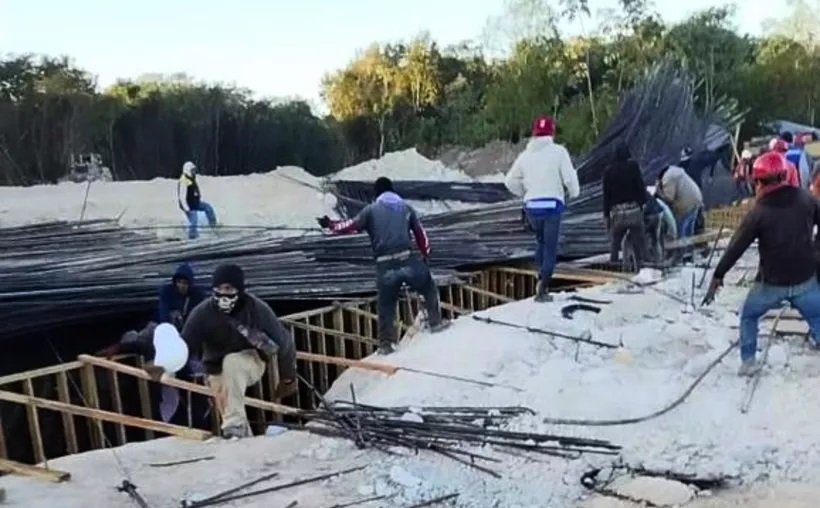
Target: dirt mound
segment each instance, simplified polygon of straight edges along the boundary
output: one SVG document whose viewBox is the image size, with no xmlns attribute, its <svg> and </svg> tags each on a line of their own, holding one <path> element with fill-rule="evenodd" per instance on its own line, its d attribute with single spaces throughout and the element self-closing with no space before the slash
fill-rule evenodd
<svg viewBox="0 0 820 508">
<path fill-rule="evenodd" d="M 442 150 L 437 158 L 448 167 L 457 168 L 473 178 L 497 176 L 508 171 L 518 154 L 526 147 L 526 139 L 514 145 L 509 142 L 495 140 L 481 148 L 475 149 L 458 146 L 447 147 Z"/>
</svg>

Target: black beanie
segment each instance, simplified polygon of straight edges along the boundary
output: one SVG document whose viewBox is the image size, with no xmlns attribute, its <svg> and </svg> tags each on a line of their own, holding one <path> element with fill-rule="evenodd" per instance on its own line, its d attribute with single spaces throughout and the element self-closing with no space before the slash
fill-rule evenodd
<svg viewBox="0 0 820 508">
<path fill-rule="evenodd" d="M 244 292 L 245 286 L 244 273 L 241 267 L 235 264 L 222 264 L 217 267 L 213 273 L 212 278 L 212 287 L 216 288 L 222 284 L 229 284 L 235 288 L 240 292 Z"/>
<path fill-rule="evenodd" d="M 383 193 L 388 191 L 393 192 L 393 186 L 392 182 L 389 178 L 385 177 L 379 177 L 374 184 L 374 191 L 377 197 Z"/>
</svg>

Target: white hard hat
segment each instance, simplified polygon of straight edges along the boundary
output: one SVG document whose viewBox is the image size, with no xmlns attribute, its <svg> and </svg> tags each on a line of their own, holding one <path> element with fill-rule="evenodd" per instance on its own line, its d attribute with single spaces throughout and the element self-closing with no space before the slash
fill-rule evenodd
<svg viewBox="0 0 820 508">
<path fill-rule="evenodd" d="M 752 158 L 752 154 L 750 150 L 748 149 L 744 149 L 741 154 L 741 158 L 744 159 L 750 159 Z"/>
<path fill-rule="evenodd" d="M 189 161 L 186 161 L 183 165 L 183 166 L 182 170 L 184 174 L 189 175 L 194 174 L 192 173 L 196 170 L 196 166 L 193 162 Z"/>
<path fill-rule="evenodd" d="M 772 138 L 769 143 L 768 147 L 770 151 L 773 150 L 774 150 L 776 143 L 777 145 L 778 139 L 779 138 Z"/>
</svg>

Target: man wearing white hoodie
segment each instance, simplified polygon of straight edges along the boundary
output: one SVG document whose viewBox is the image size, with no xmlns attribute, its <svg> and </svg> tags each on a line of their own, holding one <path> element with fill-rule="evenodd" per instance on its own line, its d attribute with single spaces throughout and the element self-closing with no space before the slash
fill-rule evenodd
<svg viewBox="0 0 820 508">
<path fill-rule="evenodd" d="M 196 239 L 198 236 L 198 227 L 199 211 L 205 212 L 210 226 L 215 227 L 217 223 L 217 219 L 213 207 L 208 203 L 202 200 L 200 191 L 196 177 L 196 165 L 192 162 L 188 161 L 184 163 L 177 190 L 178 204 L 181 210 L 185 213 L 189 223 L 189 228 L 188 233 L 189 239 Z"/>
<path fill-rule="evenodd" d="M 524 199 L 524 207 L 529 224 L 535 235 L 537 243 L 535 261 L 539 268 L 539 282 L 534 300 L 541 302 L 550 301 L 549 286 L 554 270 L 557 258 L 561 218 L 568 200 L 579 196 L 580 192 L 579 182 L 568 152 L 565 147 L 554 142 L 556 123 L 551 117 L 540 117 L 534 122 L 533 135 L 526 148 L 516 159 L 506 177 L 505 184 L 509 191 Z"/>
</svg>

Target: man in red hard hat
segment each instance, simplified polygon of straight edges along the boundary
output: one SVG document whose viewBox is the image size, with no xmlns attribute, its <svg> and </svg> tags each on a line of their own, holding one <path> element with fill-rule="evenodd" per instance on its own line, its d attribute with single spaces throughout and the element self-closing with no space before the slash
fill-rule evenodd
<svg viewBox="0 0 820 508">
<path fill-rule="evenodd" d="M 536 246 L 535 261 L 539 268 L 539 281 L 534 300 L 541 302 L 550 301 L 549 286 L 554 270 L 557 258 L 561 218 L 568 200 L 577 197 L 580 193 L 579 181 L 568 152 L 565 147 L 554 142 L 556 123 L 551 117 L 541 117 L 535 120 L 532 131 L 533 135 L 524 151 L 517 157 L 506 177 L 505 184 L 510 192 L 524 199 L 524 207 L 530 228 L 534 232 L 537 242 Z"/>
<path fill-rule="evenodd" d="M 741 365 L 739 375 L 752 376 L 761 368 L 756 362 L 757 340 L 759 319 L 770 310 L 780 307 L 784 301 L 797 309 L 808 323 L 812 333 L 811 345 L 819 347 L 813 338 L 820 336 L 820 286 L 817 282 L 813 239 L 815 226 L 820 224 L 820 204 L 806 190 L 789 185 L 786 180 L 788 169 L 784 158 L 778 153 L 769 152 L 759 157 L 753 165 L 753 178 L 757 197 L 754 207 L 747 213 L 716 268 L 708 291 L 703 301 L 704 305 L 711 303 L 726 274 L 754 241 L 758 240 L 760 270 L 755 284 L 748 294 L 741 312 L 740 327 L 740 343 Z"/>
<path fill-rule="evenodd" d="M 801 187 L 800 174 L 797 168 L 786 156 L 789 151 L 789 143 L 783 139 L 777 138 L 773 138 L 769 144 L 770 153 L 776 153 L 781 155 L 786 162 L 787 172 L 787 183 L 792 186 L 797 187 Z"/>
</svg>

